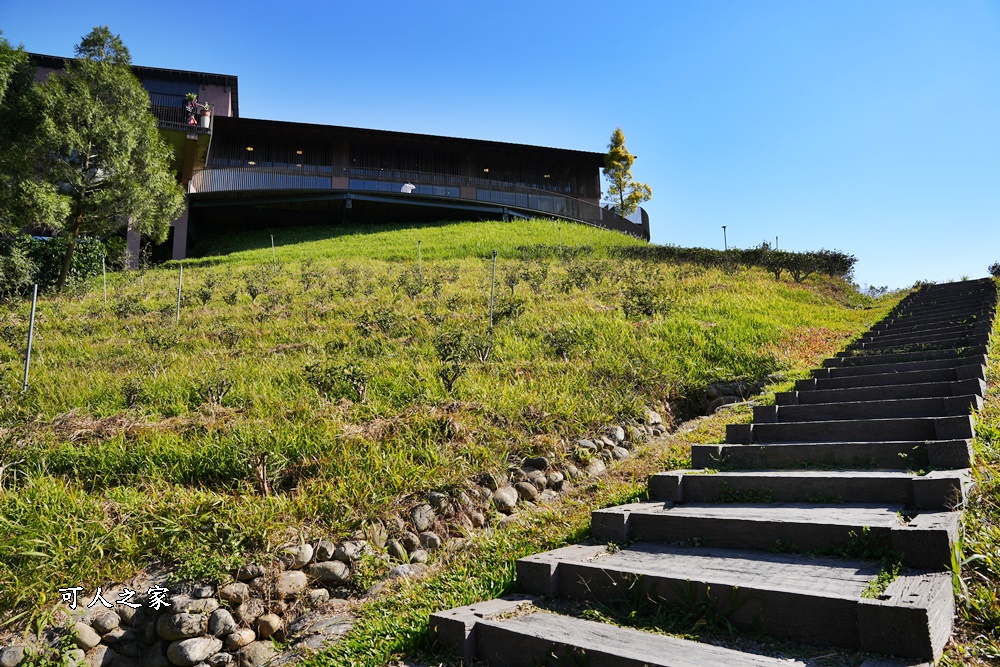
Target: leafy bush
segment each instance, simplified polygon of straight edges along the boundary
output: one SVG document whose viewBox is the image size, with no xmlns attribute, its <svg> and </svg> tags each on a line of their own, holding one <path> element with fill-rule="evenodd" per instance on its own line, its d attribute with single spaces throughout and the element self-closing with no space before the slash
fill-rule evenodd
<svg viewBox="0 0 1000 667">
<path fill-rule="evenodd" d="M 21 246 L 12 246 L 7 253 L 0 257 L 0 302 L 19 296 L 27 294 L 34 283 L 37 266 Z"/>
<path fill-rule="evenodd" d="M 995 278 L 1000 277 L 1000 262 L 998 262 L 990 265 L 988 268 L 989 274 Z"/>
<path fill-rule="evenodd" d="M 35 282 L 41 291 L 56 285 L 70 239 L 62 237 L 39 239 L 26 235 L 0 241 L 0 299 L 26 293 Z M 108 241 L 108 245 L 96 238 L 84 237 L 78 239 L 67 280 L 68 284 L 78 283 L 92 276 L 101 274 L 102 260 L 107 254 L 109 269 L 117 267 L 125 243 L 117 238 Z"/>
</svg>

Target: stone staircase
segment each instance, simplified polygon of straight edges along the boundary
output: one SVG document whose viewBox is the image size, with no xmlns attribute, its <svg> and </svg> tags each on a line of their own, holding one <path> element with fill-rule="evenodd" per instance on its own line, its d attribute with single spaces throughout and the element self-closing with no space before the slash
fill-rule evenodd
<svg viewBox="0 0 1000 667">
<path fill-rule="evenodd" d="M 955 605 L 950 564 L 968 484 L 973 430 L 971 408 L 981 406 L 985 387 L 985 353 L 998 293 L 992 280 L 926 286 L 903 300 L 893 313 L 790 392 L 777 394 L 776 406 L 755 406 L 753 424 L 729 424 L 725 445 L 692 445 L 693 469 L 655 474 L 649 481 L 649 500 L 592 512 L 592 539 L 600 545 L 574 545 L 521 559 L 517 564 L 518 595 L 432 614 L 431 628 L 456 657 L 497 666 L 557 664 L 626 666 L 807 665 L 804 661 L 774 658 L 586 619 L 565 609 L 696 609 L 759 637 L 894 656 L 904 662 L 867 660 L 864 666 L 929 663 L 939 658 L 951 632 Z M 901 565 L 898 576 L 879 578 L 881 572 Z"/>
</svg>

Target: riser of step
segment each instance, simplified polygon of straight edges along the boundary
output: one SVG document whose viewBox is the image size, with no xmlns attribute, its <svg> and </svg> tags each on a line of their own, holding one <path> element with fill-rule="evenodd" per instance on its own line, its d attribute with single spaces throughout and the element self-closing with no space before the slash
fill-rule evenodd
<svg viewBox="0 0 1000 667">
<path fill-rule="evenodd" d="M 921 316 L 893 316 L 882 321 L 871 328 L 874 333 L 904 327 L 918 327 L 953 324 L 973 324 L 992 320 L 994 308 L 990 307 L 977 310 L 963 310 L 956 312 L 933 314 Z"/>
<path fill-rule="evenodd" d="M 823 368 L 861 366 L 877 364 L 887 364 L 903 362 L 953 359 L 985 355 L 987 350 L 986 346 L 970 346 L 972 347 L 932 350 L 916 352 L 878 354 L 850 352 L 839 352 L 836 357 L 824 360 L 822 364 Z"/>
<path fill-rule="evenodd" d="M 953 382 L 972 379 L 985 379 L 985 366 L 972 364 L 949 368 L 878 373 L 867 375 L 847 375 L 836 377 L 820 377 L 796 381 L 795 390 L 800 391 L 857 388 L 929 383 L 938 382 Z"/>
<path fill-rule="evenodd" d="M 740 424 L 727 424 L 726 444 L 742 444 L 851 441 L 855 442 L 952 440 L 973 438 L 974 429 L 972 415 L 963 416 L 903 418 L 891 419 L 870 419 L 829 421 Z"/>
<path fill-rule="evenodd" d="M 879 572 L 878 564 L 723 549 L 674 547 L 639 543 L 611 555 L 605 547 L 570 547 L 520 559 L 517 564 L 518 586 L 526 593 L 606 605 L 621 604 L 623 597 L 669 608 L 684 605 L 708 607 L 737 627 L 750 628 L 778 638 L 864 650 L 882 650 L 881 646 L 866 645 L 859 618 L 882 623 L 899 614 L 914 624 L 900 656 L 931 660 L 938 655 L 951 628 L 950 618 L 938 611 L 954 612 L 949 573 L 906 574 L 907 584 L 901 590 L 917 590 L 923 603 L 917 606 L 891 594 L 874 609 L 885 618 L 871 619 L 872 609 L 861 594 Z M 932 620 L 946 623 L 944 628 L 930 625 Z"/>
<path fill-rule="evenodd" d="M 973 335 L 915 336 L 911 340 L 860 342 L 854 343 L 847 349 L 860 350 L 869 350 L 917 351 L 935 349 L 947 349 L 977 345 L 986 345 L 989 341 L 989 334 L 977 334 Z"/>
<path fill-rule="evenodd" d="M 893 470 L 903 466 L 909 469 L 924 469 L 947 470 L 969 468 L 973 462 L 971 444 L 968 439 L 967 440 L 928 441 L 797 443 L 754 445 L 720 445 L 692 444 L 692 467 L 702 469 L 724 468 L 783 469 L 806 467 L 873 469 Z"/>
<path fill-rule="evenodd" d="M 973 355 L 947 359 L 937 359 L 916 361 L 892 362 L 886 362 L 863 365 L 814 369 L 812 373 L 814 379 L 833 379 L 868 375 L 899 374 L 919 371 L 940 370 L 968 367 L 977 367 L 985 365 L 985 357 L 980 355 Z"/>
<path fill-rule="evenodd" d="M 911 343 L 928 342 L 958 338 L 965 336 L 989 336 L 991 326 L 980 324 L 971 326 L 966 325 L 935 328 L 922 328 L 911 331 L 897 331 L 881 334 L 877 333 L 864 335 L 859 341 L 865 343 Z"/>
<path fill-rule="evenodd" d="M 552 664 L 563 665 L 585 664 L 594 667 L 808 667 L 806 662 L 761 656 L 682 639 L 594 621 L 533 610 L 527 596 L 508 596 L 503 599 L 493 600 L 439 612 L 430 616 L 430 626 L 438 642 L 466 664 L 485 664 L 491 667 L 535 667 Z"/>
<path fill-rule="evenodd" d="M 884 328 L 874 328 L 862 336 L 862 339 L 869 340 L 880 339 L 892 336 L 902 336 L 920 334 L 931 334 L 936 335 L 946 333 L 981 333 L 990 329 L 991 321 L 978 319 L 972 322 L 951 322 L 931 323 L 922 325 L 914 324 L 899 324 Z"/>
<path fill-rule="evenodd" d="M 824 390 L 781 392 L 775 393 L 775 403 L 780 406 L 791 405 L 812 405 L 824 403 L 846 403 L 850 402 L 960 396 L 965 395 L 984 396 L 985 382 L 979 379 L 951 382 L 940 382 Z"/>
<path fill-rule="evenodd" d="M 810 404 L 753 406 L 753 420 L 755 424 L 821 421 L 959 416 L 969 414 L 972 409 L 982 409 L 982 397 L 974 395 L 952 397 L 911 398 Z"/>
<path fill-rule="evenodd" d="M 645 502 L 592 511 L 591 535 L 594 540 L 616 542 L 622 544 L 637 540 L 666 543 L 679 543 L 710 547 L 769 551 L 777 547 L 802 552 L 831 551 L 875 554 L 882 551 L 898 554 L 906 567 L 941 570 L 950 567 L 953 545 L 958 536 L 960 515 L 956 512 L 932 512 L 920 514 L 904 525 L 897 514 L 903 509 L 902 505 L 843 505 L 775 504 L 753 505 L 678 505 L 660 502 Z"/>
<path fill-rule="evenodd" d="M 908 306 L 894 315 L 895 319 L 907 319 L 911 317 L 946 315 L 965 312 L 971 313 L 988 311 L 993 306 L 993 302 L 990 298 L 973 297 L 964 299 L 946 300 L 941 300 L 937 303 L 931 302 L 915 303 Z"/>
<path fill-rule="evenodd" d="M 648 480 L 648 491 L 650 500 L 679 503 L 785 502 L 897 504 L 928 510 L 948 511 L 963 506 L 971 482 L 967 471 L 940 470 L 921 475 L 900 471 L 755 471 L 702 473 L 682 470 L 654 474 Z"/>
</svg>

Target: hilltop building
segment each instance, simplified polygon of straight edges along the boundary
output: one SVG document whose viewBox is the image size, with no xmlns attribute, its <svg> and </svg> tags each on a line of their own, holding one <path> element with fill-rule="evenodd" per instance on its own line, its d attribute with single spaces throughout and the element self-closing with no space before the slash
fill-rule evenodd
<svg viewBox="0 0 1000 667">
<path fill-rule="evenodd" d="M 409 133 L 240 117 L 237 76 L 136 66 L 132 70 L 149 93 L 152 111 L 166 140 L 174 149 L 174 169 L 188 196 L 186 212 L 172 224 L 168 246 L 171 258 L 182 259 L 202 238 L 263 227 L 400 220 L 480 219 L 549 216 L 581 222 L 649 239 L 648 215 L 641 209 L 627 220 L 600 205 L 603 153 Z M 64 67 L 65 58 L 32 54 L 40 79 Z M 186 95 L 193 92 L 205 109 L 193 117 L 186 108 Z M 140 239 L 130 235 L 130 246 L 137 252 Z"/>
</svg>

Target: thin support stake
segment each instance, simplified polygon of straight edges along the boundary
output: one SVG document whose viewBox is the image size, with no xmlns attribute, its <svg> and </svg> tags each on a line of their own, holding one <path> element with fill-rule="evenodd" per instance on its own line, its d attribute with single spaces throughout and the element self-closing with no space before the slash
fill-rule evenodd
<svg viewBox="0 0 1000 667">
<path fill-rule="evenodd" d="M 418 240 L 418 269 L 420 284 L 423 285 L 422 260 L 421 245 L 421 241 Z"/>
<path fill-rule="evenodd" d="M 498 251 L 494 248 L 493 253 L 493 257 L 491 281 L 490 310 L 490 315 L 489 322 L 491 338 L 493 334 L 494 316 L 495 288 L 495 277 Z"/>
<path fill-rule="evenodd" d="M 272 259 L 274 268 L 277 268 L 276 255 L 274 240 L 274 236 L 272 234 L 270 237 L 271 241 L 272 251 Z"/>
<path fill-rule="evenodd" d="M 102 266 L 103 284 L 104 304 L 106 308 L 108 304 L 107 290 L 106 267 L 106 256 L 102 256 Z"/>
<path fill-rule="evenodd" d="M 36 283 L 33 290 L 28 339 L 25 362 L 24 374 L 22 388 L 22 394 L 27 390 L 33 338 L 37 300 L 38 286 Z"/>
<path fill-rule="evenodd" d="M 181 304 L 182 285 L 183 277 L 183 265 L 180 265 L 179 276 L 177 291 L 177 298 L 176 313 L 175 324 L 179 324 L 179 319 Z"/>
</svg>

